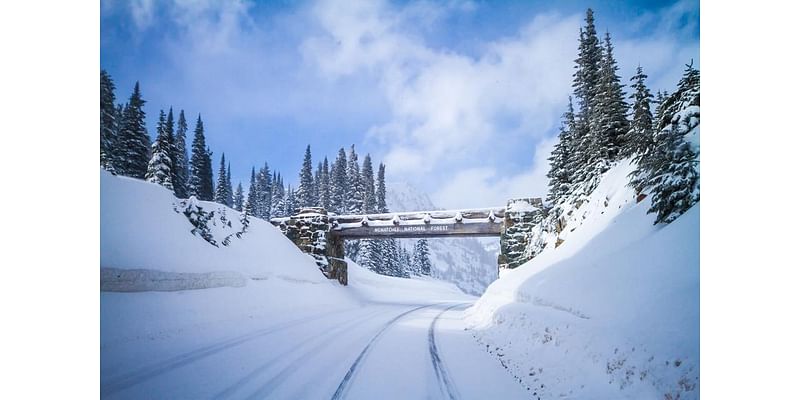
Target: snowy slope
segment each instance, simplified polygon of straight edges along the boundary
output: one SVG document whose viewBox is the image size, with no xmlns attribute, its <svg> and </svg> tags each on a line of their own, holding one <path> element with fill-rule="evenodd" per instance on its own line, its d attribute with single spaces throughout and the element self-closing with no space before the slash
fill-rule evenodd
<svg viewBox="0 0 800 400">
<path fill-rule="evenodd" d="M 470 238 L 461 238 L 445 239 L 435 238 L 428 240 L 431 261 L 433 266 L 432 275 L 436 278 L 455 283 L 460 288 L 467 293 L 475 295 L 480 295 L 490 283 L 497 279 L 497 253 L 493 253 L 487 250 L 482 240 Z M 387 205 L 391 211 L 406 211 L 435 210 L 439 208 L 434 205 L 428 196 L 407 183 L 403 182 L 389 182 L 387 186 Z M 413 249 L 414 239 L 403 239 L 399 242 L 409 250 Z M 485 239 L 493 241 L 500 241 L 495 239 Z"/>
<path fill-rule="evenodd" d="M 182 211 L 191 204 L 187 201 L 176 199 L 170 191 L 158 185 L 131 178 L 117 176 L 101 171 L 101 275 L 110 282 L 119 275 L 124 275 L 115 285 L 106 285 L 114 290 L 159 289 L 163 290 L 207 287 L 212 286 L 241 286 L 251 279 L 279 279 L 329 285 L 310 257 L 303 254 L 272 225 L 264 221 L 252 218 L 247 229 L 243 230 L 239 212 L 214 202 L 196 201 L 195 205 L 204 211 L 214 213 L 207 223 L 216 246 L 197 234 L 191 234 L 194 227 Z M 149 278 L 151 286 L 146 283 Z"/>
<path fill-rule="evenodd" d="M 690 399 L 699 397 L 699 203 L 670 225 L 653 226 L 654 215 L 645 213 L 650 205 L 649 198 L 637 204 L 632 190 L 625 186 L 632 165 L 623 162 L 606 174 L 587 202 L 572 215 L 562 233 L 563 243 L 557 248 L 550 244 L 542 253 L 521 267 L 503 274 L 468 312 L 468 320 L 476 338 L 538 396 L 545 398 L 565 397 L 570 398 Z"/>
</svg>

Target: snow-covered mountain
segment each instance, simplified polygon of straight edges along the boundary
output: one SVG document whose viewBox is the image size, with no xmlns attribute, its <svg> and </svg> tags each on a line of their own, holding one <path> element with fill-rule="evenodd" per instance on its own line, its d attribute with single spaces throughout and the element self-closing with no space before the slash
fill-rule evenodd
<svg viewBox="0 0 800 400">
<path fill-rule="evenodd" d="M 460 288 L 467 293 L 477 295 L 483 293 L 487 286 L 498 278 L 497 261 L 497 251 L 499 251 L 499 239 L 449 238 L 436 238 L 428 240 L 430 255 L 433 266 L 432 275 L 436 278 L 455 283 Z M 388 182 L 386 198 L 387 205 L 391 211 L 406 211 L 435 210 L 440 208 L 435 206 L 427 195 L 406 182 Z M 407 249 L 411 250 L 416 239 L 403 239 L 399 242 Z M 497 249 L 493 253 L 490 249 Z"/>
</svg>

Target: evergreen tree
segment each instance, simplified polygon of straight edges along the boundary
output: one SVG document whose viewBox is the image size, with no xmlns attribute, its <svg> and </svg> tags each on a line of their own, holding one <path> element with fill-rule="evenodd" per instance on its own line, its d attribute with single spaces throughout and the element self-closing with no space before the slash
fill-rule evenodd
<svg viewBox="0 0 800 400">
<path fill-rule="evenodd" d="M 211 153 L 206 144 L 205 140 L 203 123 L 200 115 L 198 115 L 195 131 L 195 135 L 192 144 L 191 173 L 190 186 L 191 194 L 201 200 L 214 201 L 214 194 L 213 175 L 211 163 Z"/>
<path fill-rule="evenodd" d="M 174 139 L 166 127 L 166 116 L 163 110 L 160 110 L 159 119 L 157 125 L 157 137 L 152 146 L 152 156 L 149 162 L 145 178 L 149 182 L 157 183 L 173 191 L 172 178 L 173 174 L 172 172 L 173 164 L 171 159 L 174 147 L 173 143 Z"/>
<path fill-rule="evenodd" d="M 248 192 L 247 198 L 244 205 L 244 214 L 251 216 L 255 216 L 255 209 L 258 201 L 257 194 L 257 190 L 258 192 L 256 181 L 255 168 L 253 167 L 251 171 L 251 177 Z"/>
<path fill-rule="evenodd" d="M 623 86 L 620 82 L 620 78 L 617 74 L 618 67 L 613 55 L 613 48 L 610 35 L 607 31 L 605 38 L 605 46 L 599 72 L 599 78 L 595 100 L 595 104 L 590 125 L 594 139 L 591 158 L 594 164 L 589 166 L 597 176 L 610 169 L 610 164 L 617 160 L 620 150 L 623 146 L 624 137 L 629 128 L 627 117 L 628 106 L 624 99 Z"/>
<path fill-rule="evenodd" d="M 575 146 L 573 135 L 576 125 L 574 111 L 571 96 L 568 105 L 568 110 L 563 114 L 561 127 L 559 135 L 559 140 L 548 159 L 550 163 L 550 169 L 547 175 L 549 179 L 549 189 L 547 197 L 547 201 L 552 204 L 557 204 L 569 193 L 572 182 L 573 174 L 570 163 Z"/>
<path fill-rule="evenodd" d="M 338 214 L 346 214 L 348 181 L 347 172 L 347 158 L 344 149 L 340 148 L 336 159 L 332 167 L 330 184 L 331 206 L 332 210 Z"/>
<path fill-rule="evenodd" d="M 314 191 L 313 195 L 314 201 L 314 205 L 321 208 L 321 200 L 320 193 L 322 174 L 322 162 L 318 162 L 317 168 L 314 174 L 314 183 L 313 187 Z"/>
<path fill-rule="evenodd" d="M 323 162 L 320 181 L 319 195 L 320 199 L 319 204 L 328 211 L 331 207 L 331 194 L 330 185 L 331 181 L 330 176 L 329 166 L 327 157 L 325 157 Z"/>
<path fill-rule="evenodd" d="M 273 177 L 272 194 L 272 202 L 271 206 L 272 212 L 271 217 L 283 217 L 288 216 L 285 212 L 285 190 L 282 178 L 279 173 L 275 173 Z"/>
<path fill-rule="evenodd" d="M 354 145 L 351 145 L 347 163 L 347 199 L 346 212 L 350 214 L 356 214 L 361 213 L 363 209 L 364 193 L 364 188 L 362 184 L 362 180 L 357 153 L 356 153 Z"/>
<path fill-rule="evenodd" d="M 299 207 L 310 207 L 315 205 L 314 194 L 313 196 L 314 188 L 314 181 L 312 168 L 313 168 L 310 146 L 309 144 L 306 149 L 302 166 L 299 176 L 299 186 L 295 194 Z"/>
<path fill-rule="evenodd" d="M 187 198 L 189 195 L 189 159 L 186 144 L 186 134 L 188 130 L 188 126 L 182 109 L 179 115 L 175 137 L 175 152 L 173 160 L 174 168 L 173 184 L 175 191 L 175 195 L 179 198 Z M 171 108 L 168 117 L 168 121 L 171 121 L 172 111 Z"/>
<path fill-rule="evenodd" d="M 264 167 L 262 167 L 257 176 L 258 198 L 258 209 L 257 216 L 268 221 L 272 215 L 272 199 L 273 183 L 270 172 L 270 168 L 265 161 Z"/>
<path fill-rule="evenodd" d="M 241 183 L 242 182 L 239 182 L 235 191 L 233 198 L 233 208 L 238 211 L 243 211 L 243 205 L 245 200 L 244 198 L 243 189 Z"/>
<path fill-rule="evenodd" d="M 297 207 L 297 198 L 294 189 L 289 185 L 286 191 L 285 206 L 284 216 L 291 216 L 295 215 L 295 210 Z"/>
<path fill-rule="evenodd" d="M 214 197 L 214 201 L 220 204 L 228 205 L 227 200 L 230 196 L 230 193 L 228 192 L 227 177 L 227 173 L 225 159 L 225 155 L 226 154 L 222 153 L 218 173 L 216 189 Z"/>
<path fill-rule="evenodd" d="M 225 204 L 229 207 L 233 208 L 234 204 L 233 198 L 234 194 L 232 186 L 231 178 L 231 174 L 230 161 L 228 164 L 226 176 L 226 191 L 227 195 L 225 200 Z"/>
<path fill-rule="evenodd" d="M 361 172 L 361 185 L 363 189 L 363 205 L 362 212 L 366 214 L 376 213 L 375 179 L 372 166 L 371 158 L 369 154 L 367 154 L 364 159 Z"/>
<path fill-rule="evenodd" d="M 138 81 L 136 84 L 124 111 L 119 134 L 117 140 L 118 162 L 114 164 L 116 172 L 124 175 L 142 179 L 146 173 L 150 158 L 150 139 L 146 129 L 145 114 L 143 107 L 146 101 L 142 99 Z"/>
<path fill-rule="evenodd" d="M 375 191 L 376 203 L 376 212 L 380 213 L 384 213 L 388 212 L 388 208 L 386 202 L 386 195 L 385 172 L 385 165 L 380 162 L 377 177 L 377 182 Z"/>
<path fill-rule="evenodd" d="M 671 222 L 699 201 L 699 173 L 697 169 L 698 154 L 686 140 L 684 136 L 693 131 L 700 124 L 700 73 L 689 64 L 678 86 L 677 91 L 665 99 L 659 106 L 657 128 L 652 149 L 641 156 L 637 168 L 632 174 L 630 185 L 639 191 L 651 190 L 652 198 L 652 205 L 648 212 L 657 214 L 655 223 L 667 223 Z"/>
<path fill-rule="evenodd" d="M 414 268 L 420 271 L 421 274 L 430 276 L 431 272 L 431 262 L 429 256 L 429 250 L 427 240 L 423 238 L 418 240 L 415 246 L 414 251 L 414 258 L 413 260 Z"/>
<path fill-rule="evenodd" d="M 654 119 L 651 109 L 651 103 L 653 96 L 645 84 L 646 74 L 644 74 L 641 65 L 637 67 L 636 74 L 630 79 L 635 83 L 631 86 L 634 91 L 630 96 L 633 102 L 630 128 L 626 135 L 623 156 L 640 156 L 645 153 L 654 145 L 653 136 Z"/>
<path fill-rule="evenodd" d="M 105 70 L 101 70 L 100 77 L 100 166 L 111 172 L 115 172 L 114 164 L 115 162 L 115 154 L 117 122 L 117 110 L 115 104 L 115 86 L 113 80 Z"/>
</svg>

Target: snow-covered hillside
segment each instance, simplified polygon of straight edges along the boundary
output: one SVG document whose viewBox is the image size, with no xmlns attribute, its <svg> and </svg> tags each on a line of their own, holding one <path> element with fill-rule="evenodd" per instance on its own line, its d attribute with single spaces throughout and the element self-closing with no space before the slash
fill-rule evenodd
<svg viewBox="0 0 800 400">
<path fill-rule="evenodd" d="M 428 240 L 431 261 L 433 266 L 432 273 L 433 277 L 454 283 L 465 292 L 474 295 L 480 295 L 490 283 L 497 279 L 497 252 L 488 251 L 484 240 L 492 240 L 497 242 L 499 250 L 499 239 L 447 238 L 436 238 Z M 403 182 L 389 182 L 387 186 L 387 205 L 391 211 L 412 211 L 441 209 L 434 205 L 428 196 L 407 183 Z M 414 239 L 401 239 L 400 244 L 409 250 L 413 248 Z"/>
<path fill-rule="evenodd" d="M 476 338 L 528 387 L 537 398 L 570 398 L 691 399 L 699 396 L 699 203 L 669 225 L 653 225 L 654 216 L 648 213 L 649 197 L 636 204 L 635 192 L 626 186 L 633 165 L 625 160 L 608 172 L 585 204 L 572 213 L 561 233 L 562 242 L 556 249 L 552 242 L 536 257 L 517 269 L 509 271 L 489 287 L 484 295 L 469 312 L 468 321 Z"/>
</svg>

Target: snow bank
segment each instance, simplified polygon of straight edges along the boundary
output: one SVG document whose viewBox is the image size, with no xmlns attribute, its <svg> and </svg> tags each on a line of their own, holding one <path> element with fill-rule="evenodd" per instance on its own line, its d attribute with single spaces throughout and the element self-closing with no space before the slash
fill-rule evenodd
<svg viewBox="0 0 800 400">
<path fill-rule="evenodd" d="M 241 286 L 251 279 L 269 280 L 278 279 L 317 284 L 329 284 L 311 258 L 301 252 L 270 223 L 252 217 L 246 230 L 240 220 L 240 212 L 214 202 L 179 200 L 168 190 L 159 185 L 125 177 L 117 176 L 101 171 L 101 290 L 135 291 L 140 290 L 177 290 L 223 286 Z M 193 205 L 207 213 L 207 238 L 192 233 L 196 228 L 182 211 Z"/>
<path fill-rule="evenodd" d="M 426 304 L 440 302 L 454 302 L 473 301 L 477 298 L 466 294 L 454 284 L 440 280 L 427 277 L 398 278 L 377 274 L 363 267 L 348 258 L 348 284 L 346 291 L 364 303 L 391 303 Z"/>
<path fill-rule="evenodd" d="M 699 204 L 668 226 L 653 226 L 654 216 L 645 213 L 650 206 L 649 198 L 637 204 L 633 191 L 625 186 L 632 165 L 624 161 L 607 173 L 587 202 L 571 215 L 561 236 L 564 240 L 557 249 L 551 245 L 531 261 L 503 275 L 468 312 L 468 321 L 477 339 L 538 396 L 549 398 L 564 396 L 570 398 L 699 398 Z"/>
</svg>

